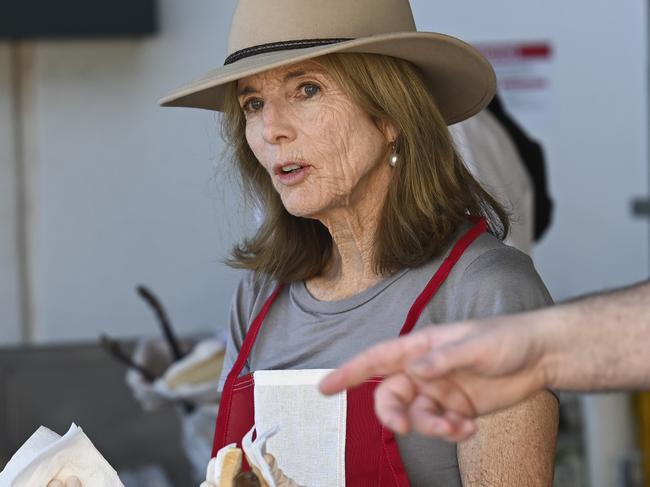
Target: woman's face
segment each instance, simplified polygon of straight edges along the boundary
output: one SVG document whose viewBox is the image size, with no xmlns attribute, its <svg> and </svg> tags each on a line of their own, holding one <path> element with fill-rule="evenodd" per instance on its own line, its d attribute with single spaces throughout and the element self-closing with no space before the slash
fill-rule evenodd
<svg viewBox="0 0 650 487">
<path fill-rule="evenodd" d="M 258 160 L 266 169 L 287 210 L 295 216 L 321 218 L 333 209 L 352 206 L 369 192 L 384 195 L 386 188 L 376 186 L 376 181 L 389 181 L 389 177 L 379 177 L 378 173 L 390 171 L 387 161 L 390 143 L 394 139 L 393 128 L 381 126 L 345 94 L 341 88 L 323 69 L 313 62 L 305 62 L 244 78 L 237 84 L 237 97 L 246 117 L 246 137 L 249 145 Z"/>
</svg>

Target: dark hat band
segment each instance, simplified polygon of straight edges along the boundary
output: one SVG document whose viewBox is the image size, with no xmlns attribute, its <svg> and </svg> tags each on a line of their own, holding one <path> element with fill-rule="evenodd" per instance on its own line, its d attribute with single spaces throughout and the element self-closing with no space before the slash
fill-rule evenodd
<svg viewBox="0 0 650 487">
<path fill-rule="evenodd" d="M 254 55 L 272 52 L 321 46 L 353 40 L 353 38 L 329 38 L 325 39 L 307 39 L 283 41 L 263 44 L 243 49 L 235 52 L 229 55 L 224 62 L 224 65 L 228 65 L 240 60 Z"/>
</svg>

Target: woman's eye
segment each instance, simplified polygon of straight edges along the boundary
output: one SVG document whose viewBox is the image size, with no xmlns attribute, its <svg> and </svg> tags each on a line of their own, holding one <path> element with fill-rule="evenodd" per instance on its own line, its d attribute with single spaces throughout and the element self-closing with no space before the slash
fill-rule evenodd
<svg viewBox="0 0 650 487">
<path fill-rule="evenodd" d="M 307 98 L 311 98 L 315 96 L 320 91 L 320 87 L 318 85 L 312 84 L 303 84 L 300 88 L 302 89 L 301 90 Z"/>
<path fill-rule="evenodd" d="M 247 101 L 243 104 L 243 107 L 244 111 L 249 113 L 258 111 L 262 109 L 264 102 L 260 99 L 254 98 Z"/>
</svg>

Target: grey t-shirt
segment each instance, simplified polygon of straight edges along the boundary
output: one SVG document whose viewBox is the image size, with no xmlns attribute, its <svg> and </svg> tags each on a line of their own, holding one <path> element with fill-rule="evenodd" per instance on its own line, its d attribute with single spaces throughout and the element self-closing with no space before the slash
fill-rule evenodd
<svg viewBox="0 0 650 487">
<path fill-rule="evenodd" d="M 369 346 L 398 336 L 410 307 L 443 261 L 442 256 L 420 267 L 402 270 L 355 296 L 337 301 L 320 301 L 311 295 L 303 282 L 295 282 L 285 287 L 269 311 L 242 374 L 258 370 L 335 368 Z M 528 256 L 513 248 L 506 246 L 489 234 L 483 234 L 469 247 L 423 312 L 415 328 L 465 319 L 511 313 L 537 308 L 552 303 L 551 298 Z M 399 449 L 412 486 L 461 486 L 455 444 L 412 434 L 398 438 Z M 277 284 L 267 277 L 248 272 L 244 274 L 235 292 L 230 315 L 230 331 L 221 382 L 222 386 L 235 360 L 249 326 Z"/>
</svg>

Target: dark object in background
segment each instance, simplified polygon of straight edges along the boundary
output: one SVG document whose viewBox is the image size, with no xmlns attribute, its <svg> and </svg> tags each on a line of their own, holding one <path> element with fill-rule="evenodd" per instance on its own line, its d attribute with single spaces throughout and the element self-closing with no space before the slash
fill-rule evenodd
<svg viewBox="0 0 650 487">
<path fill-rule="evenodd" d="M 146 368 L 134 362 L 130 355 L 123 350 L 121 343 L 104 334 L 100 335 L 100 346 L 120 362 L 128 367 L 136 369 L 143 376 L 146 381 L 151 382 L 155 381 L 157 377 L 155 374 Z"/>
<path fill-rule="evenodd" d="M 156 0 L 0 0 L 0 39 L 60 38 L 117 37 L 150 35 L 156 31 Z"/>
<path fill-rule="evenodd" d="M 159 299 L 146 287 L 141 285 L 136 288 L 138 294 L 149 304 L 157 318 L 164 337 L 169 347 L 175 362 L 182 359 L 184 355 L 180 346 L 179 341 L 174 332 L 166 312 Z"/>
<path fill-rule="evenodd" d="M 146 287 L 141 285 L 136 288 L 137 292 L 147 303 L 151 307 L 157 318 L 163 334 L 165 341 L 169 347 L 173 358 L 175 362 L 183 358 L 184 354 L 179 341 L 174 332 L 166 312 L 160 300 Z M 124 365 L 138 370 L 147 382 L 152 382 L 157 379 L 156 374 L 141 365 L 134 362 L 130 354 L 124 352 L 120 343 L 103 333 L 100 338 L 100 346 L 110 354 L 114 358 Z M 186 401 L 181 401 L 184 411 L 189 414 L 195 410 L 195 405 Z"/>
<path fill-rule="evenodd" d="M 497 94 L 487 108 L 497 119 L 511 137 L 533 183 L 534 189 L 535 206 L 534 227 L 534 240 L 538 241 L 544 234 L 550 225 L 553 211 L 553 203 L 548 192 L 548 187 L 543 149 L 540 144 L 529 137 L 504 108 Z"/>
</svg>

